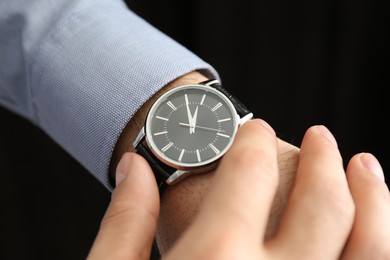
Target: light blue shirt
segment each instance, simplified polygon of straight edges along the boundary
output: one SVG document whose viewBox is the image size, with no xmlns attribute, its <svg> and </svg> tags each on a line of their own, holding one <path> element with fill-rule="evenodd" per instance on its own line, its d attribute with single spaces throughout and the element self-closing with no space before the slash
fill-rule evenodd
<svg viewBox="0 0 390 260">
<path fill-rule="evenodd" d="M 40 128 L 96 177 L 108 190 L 112 190 L 108 180 L 108 168 L 113 148 L 121 131 L 140 106 L 152 95 L 162 87 L 177 77 L 194 70 L 201 70 L 204 74 L 218 78 L 218 74 L 208 63 L 149 24 L 130 10 L 122 0 L 0 0 L 0 105 L 27 119 Z"/>
</svg>

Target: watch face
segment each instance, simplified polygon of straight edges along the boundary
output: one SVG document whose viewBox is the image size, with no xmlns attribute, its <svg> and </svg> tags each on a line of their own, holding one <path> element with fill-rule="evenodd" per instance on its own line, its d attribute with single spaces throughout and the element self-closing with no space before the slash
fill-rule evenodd
<svg viewBox="0 0 390 260">
<path fill-rule="evenodd" d="M 180 169 L 205 165 L 214 161 L 219 158 L 228 150 L 232 143 L 238 127 L 239 118 L 233 105 L 227 97 L 217 90 L 211 87 L 202 85 L 186 85 L 171 90 L 167 92 L 158 99 L 151 108 L 146 121 L 146 141 L 154 154 L 161 160 L 167 164 Z"/>
</svg>

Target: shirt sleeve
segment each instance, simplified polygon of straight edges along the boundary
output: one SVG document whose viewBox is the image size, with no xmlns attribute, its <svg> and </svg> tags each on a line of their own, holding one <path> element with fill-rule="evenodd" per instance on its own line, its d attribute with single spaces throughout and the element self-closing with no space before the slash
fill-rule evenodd
<svg viewBox="0 0 390 260">
<path fill-rule="evenodd" d="M 123 128 L 141 105 L 159 89 L 174 79 L 196 69 L 209 76 L 220 78 L 214 68 L 196 55 L 155 28 L 131 11 L 122 0 L 2 0 L 0 4 L 0 105 L 27 119 L 45 132 L 101 182 L 107 189 L 112 190 L 108 178 L 108 168 L 113 148 Z"/>
</svg>

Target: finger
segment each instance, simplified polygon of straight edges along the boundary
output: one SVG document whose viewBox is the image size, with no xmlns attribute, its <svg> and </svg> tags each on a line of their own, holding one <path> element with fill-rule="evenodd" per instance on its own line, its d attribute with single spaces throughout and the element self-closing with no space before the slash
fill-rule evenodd
<svg viewBox="0 0 390 260">
<path fill-rule="evenodd" d="M 159 211 L 159 197 L 157 185 L 151 169 L 145 160 L 140 156 L 134 153 L 127 153 L 122 158 L 118 165 L 116 174 L 117 182 L 121 181 L 116 187 L 112 194 L 112 199 L 102 221 L 98 234 L 90 252 L 88 259 L 149 259 L 156 228 Z"/>
<path fill-rule="evenodd" d="M 240 129 L 232 146 L 223 158 L 209 187 L 209 191 L 204 200 L 204 204 L 192 225 L 181 241 L 181 248 L 188 253 L 189 248 L 184 245 L 192 245 L 195 251 L 199 248 L 209 248 L 217 243 L 225 247 L 240 247 L 240 245 L 251 246 L 247 244 L 255 242 L 258 249 L 264 235 L 266 225 L 272 202 L 278 183 L 277 154 L 277 144 L 275 134 L 268 124 L 262 120 L 257 119 L 245 123 Z M 197 240 L 196 249 L 193 243 L 193 239 Z M 213 254 L 218 252 L 214 246 Z"/>
<path fill-rule="evenodd" d="M 354 213 L 354 204 L 348 188 L 341 157 L 335 140 L 331 133 L 323 126 L 315 126 L 308 129 L 303 139 L 300 154 L 300 159 L 298 167 L 296 181 L 276 238 L 270 244 L 271 250 L 278 255 L 288 252 L 287 258 L 292 259 L 301 259 L 307 257 L 311 259 L 337 259 L 342 250 L 352 226 Z"/>
<path fill-rule="evenodd" d="M 343 259 L 390 259 L 390 249 L 388 244 L 390 240 L 390 197 L 388 187 L 385 185 L 383 172 L 380 165 L 374 156 L 366 153 L 362 153 L 354 156 L 350 161 L 347 167 L 347 177 L 349 185 L 356 207 L 356 213 L 355 220 L 351 234 L 343 255 Z"/>
</svg>

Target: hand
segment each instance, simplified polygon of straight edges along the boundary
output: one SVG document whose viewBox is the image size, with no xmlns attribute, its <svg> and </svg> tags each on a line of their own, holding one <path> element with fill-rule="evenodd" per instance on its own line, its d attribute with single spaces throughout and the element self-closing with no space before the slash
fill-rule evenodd
<svg viewBox="0 0 390 260">
<path fill-rule="evenodd" d="M 191 225 L 163 258 L 172 259 L 218 259 L 336 259 L 343 257 L 350 259 L 386 259 L 390 254 L 387 244 L 390 237 L 390 209 L 389 192 L 383 180 L 383 173 L 375 158 L 369 154 L 359 154 L 353 157 L 348 164 L 346 179 L 339 152 L 332 136 L 324 127 L 318 126 L 309 129 L 303 140 L 296 182 L 277 233 L 271 240 L 264 241 L 265 228 L 276 189 L 278 185 L 277 144 L 273 131 L 261 120 L 252 120 L 241 127 L 233 146 L 223 158 L 215 174 L 208 193 L 203 202 L 201 209 Z M 118 187 L 114 190 L 111 203 L 103 219 L 100 230 L 87 259 L 148 259 L 155 231 L 159 209 L 157 186 L 150 168 L 142 158 L 135 154 L 126 154 L 119 164 L 117 174 Z"/>
<path fill-rule="evenodd" d="M 192 118 L 192 133 L 194 133 L 195 135 L 196 121 L 198 118 L 198 110 L 199 106 L 196 106 L 195 113 L 194 111 L 194 116 Z"/>
<path fill-rule="evenodd" d="M 192 116 L 190 111 L 189 106 L 188 96 L 186 95 L 185 94 L 185 99 L 187 114 L 190 128 L 189 129 L 189 133 L 191 134 L 195 133 L 194 124 L 194 120 Z M 196 109 L 196 113 L 197 115 L 197 111 Z"/>
<path fill-rule="evenodd" d="M 189 128 L 192 128 L 192 133 L 195 134 L 196 123 L 197 121 L 198 109 L 198 105 L 195 110 L 194 114 L 192 118 L 191 127 Z"/>
</svg>

